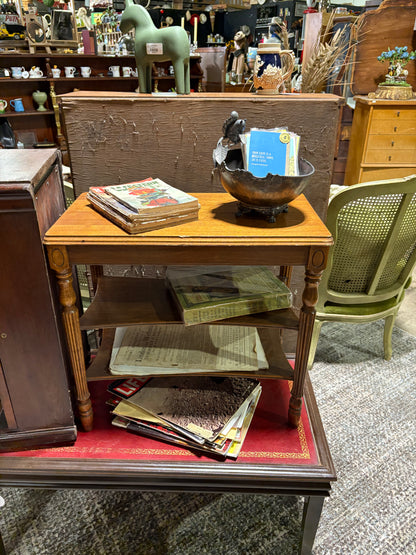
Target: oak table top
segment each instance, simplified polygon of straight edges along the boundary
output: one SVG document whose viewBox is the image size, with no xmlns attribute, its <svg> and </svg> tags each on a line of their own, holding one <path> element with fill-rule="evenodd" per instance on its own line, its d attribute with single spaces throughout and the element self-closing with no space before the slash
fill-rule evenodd
<svg viewBox="0 0 416 555">
<path fill-rule="evenodd" d="M 71 264 L 84 263 L 130 263 L 132 256 L 139 258 L 141 264 L 195 263 L 195 251 L 199 251 L 197 263 L 222 263 L 266 264 L 264 249 L 277 251 L 278 246 L 284 250 L 285 264 L 302 265 L 306 263 L 305 254 L 310 247 L 328 247 L 332 245 L 332 236 L 303 195 L 290 203 L 288 213 L 279 215 L 274 225 L 260 219 L 239 218 L 235 215 L 237 204 L 228 193 L 200 193 L 194 194 L 199 200 L 201 207 L 197 221 L 132 235 L 122 230 L 93 209 L 83 193 L 47 232 L 43 243 L 49 247 L 56 245 L 68 247 Z M 211 247 L 215 249 L 228 246 L 234 249 L 219 249 L 213 261 Z M 269 264 L 278 263 L 270 251 Z M 172 250 L 173 259 L 168 256 Z M 115 252 L 108 247 L 116 247 Z"/>
</svg>

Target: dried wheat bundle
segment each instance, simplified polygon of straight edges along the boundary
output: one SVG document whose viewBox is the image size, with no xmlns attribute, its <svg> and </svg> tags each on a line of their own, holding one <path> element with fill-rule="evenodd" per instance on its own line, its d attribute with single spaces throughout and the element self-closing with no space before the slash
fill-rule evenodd
<svg viewBox="0 0 416 555">
<path fill-rule="evenodd" d="M 322 91 L 327 82 L 339 69 L 334 62 L 344 54 L 348 48 L 345 28 L 336 31 L 336 33 L 330 38 L 328 42 L 324 42 L 327 36 L 326 32 L 321 36 L 321 40 L 318 41 L 308 62 L 302 69 L 302 93 L 318 93 Z M 330 28 L 329 23 L 326 29 Z"/>
</svg>

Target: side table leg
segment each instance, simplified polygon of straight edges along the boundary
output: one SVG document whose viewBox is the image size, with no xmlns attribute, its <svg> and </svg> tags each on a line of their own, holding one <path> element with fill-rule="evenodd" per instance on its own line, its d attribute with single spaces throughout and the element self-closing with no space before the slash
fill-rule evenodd
<svg viewBox="0 0 416 555">
<path fill-rule="evenodd" d="M 51 268 L 56 272 L 59 288 L 59 298 L 62 309 L 62 317 L 67 344 L 69 352 L 71 365 L 74 377 L 79 415 L 83 427 L 86 432 L 92 430 L 93 424 L 93 416 L 91 403 L 86 376 L 86 372 L 82 339 L 79 323 L 79 313 L 76 304 L 76 296 L 73 286 L 72 269 L 70 265 L 67 250 L 65 247 L 48 246 L 48 255 Z"/>
<path fill-rule="evenodd" d="M 307 555 L 311 553 L 319 523 L 325 497 L 323 496 L 305 496 L 302 525 L 302 535 L 299 553 L 302 555 Z"/>
<path fill-rule="evenodd" d="M 322 273 L 326 265 L 328 250 L 319 248 L 310 250 L 309 259 L 308 263 L 305 269 L 305 285 L 302 297 L 303 304 L 300 313 L 298 336 L 297 342 L 293 384 L 289 406 L 289 412 L 288 416 L 289 424 L 294 427 L 298 426 L 301 414 L 303 391 L 312 334 L 315 317 L 315 308 L 318 298 L 318 288 Z"/>
</svg>

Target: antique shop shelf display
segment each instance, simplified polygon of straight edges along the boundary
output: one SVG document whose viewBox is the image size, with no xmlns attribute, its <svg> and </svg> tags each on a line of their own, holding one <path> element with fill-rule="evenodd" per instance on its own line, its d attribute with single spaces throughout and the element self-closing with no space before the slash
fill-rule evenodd
<svg viewBox="0 0 416 555">
<path fill-rule="evenodd" d="M 38 77 L 21 78 L 5 77 L 0 79 L 1 87 L 1 98 L 8 102 L 7 110 L 0 117 L 10 117 L 10 123 L 14 131 L 20 133 L 32 133 L 33 142 L 48 142 L 60 144 L 59 138 L 61 134 L 58 102 L 55 97 L 75 90 L 73 89 L 92 91 L 105 90 L 123 92 L 134 92 L 138 86 L 138 78 L 133 75 L 123 77 L 123 67 L 136 68 L 134 56 L 96 55 L 51 53 L 53 54 L 40 53 L 36 54 L 22 53 L 0 53 L 0 67 L 9 70 L 11 76 L 11 67 L 23 67 L 27 72 L 34 67 L 38 67 L 43 75 Z M 175 83 L 174 75 L 169 74 L 169 62 L 153 65 L 153 91 L 167 91 L 174 87 Z M 200 66 L 200 55 L 191 57 L 191 87 L 196 91 L 201 90 L 203 72 Z M 38 89 L 48 93 L 45 113 L 37 111 L 37 105 L 33 103 L 32 94 Z M 22 98 L 25 112 L 14 112 L 10 106 L 10 99 Z M 74 67 L 76 71 L 74 77 L 65 77 L 65 67 Z M 109 71 L 111 66 L 120 66 L 120 77 L 116 77 Z M 91 67 L 91 73 L 88 78 L 81 75 L 81 67 Z M 55 67 L 61 70 L 60 77 L 54 77 L 52 71 Z"/>
<path fill-rule="evenodd" d="M 23 133 L 25 137 L 32 136 L 32 143 L 41 142 L 59 143 L 60 128 L 59 113 L 56 95 L 67 93 L 75 89 L 96 90 L 134 91 L 137 86 L 137 77 L 113 77 L 108 75 L 109 67 L 113 65 L 135 67 L 135 61 L 133 56 L 104 56 L 69 54 L 54 53 L 50 54 L 44 53 L 31 54 L 27 53 L 8 53 L 0 55 L 0 68 L 8 69 L 11 74 L 11 67 L 22 67 L 28 72 L 33 68 L 39 68 L 42 75 L 37 77 L 19 78 L 7 77 L 1 78 L 2 98 L 6 100 L 9 105 L 5 113 L 0 116 L 10 118 L 10 123 L 18 138 Z M 48 93 L 48 99 L 45 106 L 47 111 L 39 112 L 33 100 L 32 95 L 37 89 Z M 9 100 L 15 98 L 22 98 L 25 112 L 13 112 Z M 81 76 L 80 68 L 84 66 L 91 66 L 91 76 L 87 78 Z M 77 72 L 74 77 L 65 77 L 65 70 L 67 66 L 75 67 Z M 61 70 L 60 78 L 53 77 L 52 70 L 55 66 Z"/>
</svg>

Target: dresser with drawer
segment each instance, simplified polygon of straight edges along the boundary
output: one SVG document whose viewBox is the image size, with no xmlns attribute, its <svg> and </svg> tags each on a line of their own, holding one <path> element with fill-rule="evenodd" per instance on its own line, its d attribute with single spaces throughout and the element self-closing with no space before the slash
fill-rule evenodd
<svg viewBox="0 0 416 555">
<path fill-rule="evenodd" d="M 401 101 L 368 98 L 367 96 L 355 96 L 356 104 L 354 113 L 348 157 L 344 184 L 349 185 L 369 181 L 402 177 L 416 173 L 416 99 Z"/>
</svg>

